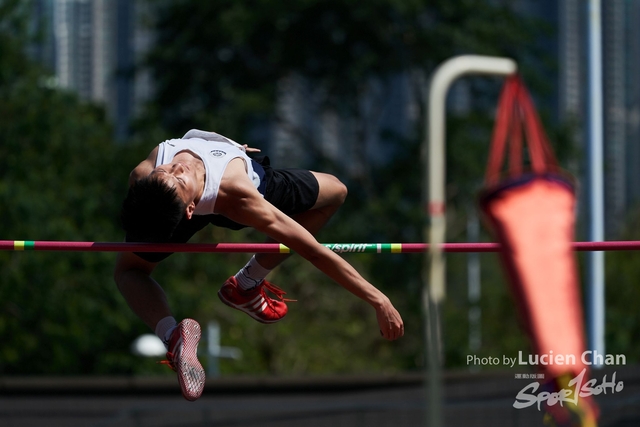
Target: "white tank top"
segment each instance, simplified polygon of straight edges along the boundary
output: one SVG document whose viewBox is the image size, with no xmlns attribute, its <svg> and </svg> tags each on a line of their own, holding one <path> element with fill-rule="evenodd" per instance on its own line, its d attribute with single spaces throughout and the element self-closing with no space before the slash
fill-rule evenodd
<svg viewBox="0 0 640 427">
<path fill-rule="evenodd" d="M 197 130 L 191 130 L 181 139 L 170 139 L 159 144 L 155 167 L 171 162 L 178 153 L 184 151 L 189 151 L 196 155 L 203 161 L 206 173 L 203 193 L 194 211 L 194 215 L 202 215 L 213 214 L 222 176 L 229 162 L 236 158 L 242 158 L 245 162 L 247 174 L 257 190 L 261 182 L 259 174 L 254 170 L 253 163 L 246 153 L 244 147 L 234 141 L 216 133 Z"/>
</svg>

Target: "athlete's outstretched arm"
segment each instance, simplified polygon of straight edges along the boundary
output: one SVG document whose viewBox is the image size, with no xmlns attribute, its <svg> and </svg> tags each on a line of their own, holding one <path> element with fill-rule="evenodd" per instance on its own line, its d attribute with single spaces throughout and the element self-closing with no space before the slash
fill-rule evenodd
<svg viewBox="0 0 640 427">
<path fill-rule="evenodd" d="M 242 161 L 232 161 L 225 172 L 216 203 L 215 212 L 243 224 L 250 226 L 292 249 L 310 262 L 320 270 L 350 292 L 367 302 L 375 309 L 380 331 L 386 339 L 394 340 L 404 335 L 404 326 L 400 315 L 387 296 L 367 281 L 347 262 L 340 256 L 319 243 L 305 228 L 273 206 L 260 195 L 246 175 Z"/>
</svg>

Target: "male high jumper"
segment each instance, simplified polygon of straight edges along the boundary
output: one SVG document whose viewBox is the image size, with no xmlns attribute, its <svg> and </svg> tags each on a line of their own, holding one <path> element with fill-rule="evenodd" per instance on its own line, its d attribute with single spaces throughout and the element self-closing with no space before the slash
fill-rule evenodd
<svg viewBox="0 0 640 427">
<path fill-rule="evenodd" d="M 387 340 L 394 340 L 404 335 L 404 326 L 400 315 L 386 296 L 366 280 L 344 259 L 318 242 L 314 236 L 344 202 L 347 190 L 343 183 L 330 174 L 297 169 L 273 169 L 266 157 L 257 162 L 246 154 L 257 151 L 216 133 L 192 130 L 180 139 L 169 139 L 158 146 L 130 173 L 128 194 L 123 204 L 122 220 L 128 242 L 183 243 L 208 224 L 235 229 L 251 227 L 265 234 L 269 241 L 282 243 L 303 257 L 347 290 L 371 305 L 375 311 L 380 332 Z M 178 323 L 173 317 L 164 291 L 151 275 L 158 263 L 170 253 L 123 253 L 118 254 L 114 274 L 118 288 L 135 314 L 151 328 L 166 345 L 168 363 L 177 373 L 183 396 L 188 400 L 196 400 L 202 393 L 206 376 L 196 354 L 201 332 L 199 324 L 194 319 L 185 319 Z M 288 254 L 272 253 L 257 253 L 233 276 L 227 279 L 217 294 L 222 302 L 246 313 L 261 323 L 275 323 L 288 313 L 283 290 L 264 280 L 268 273 L 287 258 Z M 268 289 L 276 298 L 266 295 Z"/>
</svg>

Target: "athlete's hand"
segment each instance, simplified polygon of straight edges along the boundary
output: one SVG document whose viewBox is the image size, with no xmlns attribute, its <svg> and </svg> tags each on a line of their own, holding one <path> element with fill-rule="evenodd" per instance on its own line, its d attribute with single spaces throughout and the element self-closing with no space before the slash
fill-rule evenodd
<svg viewBox="0 0 640 427">
<path fill-rule="evenodd" d="M 245 152 L 250 153 L 254 153 L 261 152 L 261 150 L 257 148 L 248 147 L 247 143 L 242 146 L 245 148 Z"/>
<path fill-rule="evenodd" d="M 399 313 L 388 299 L 386 299 L 381 305 L 376 308 L 376 315 L 381 335 L 388 340 L 396 340 L 404 335 L 404 325 L 401 317 Z"/>
</svg>

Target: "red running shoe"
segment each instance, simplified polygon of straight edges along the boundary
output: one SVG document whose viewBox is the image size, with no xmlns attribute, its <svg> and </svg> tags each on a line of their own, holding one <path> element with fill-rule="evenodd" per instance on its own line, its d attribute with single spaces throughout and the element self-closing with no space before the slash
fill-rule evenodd
<svg viewBox="0 0 640 427">
<path fill-rule="evenodd" d="M 205 372 L 197 357 L 197 349 L 198 343 L 201 337 L 201 329 L 199 323 L 192 319 L 184 319 L 178 325 L 171 335 L 168 348 L 170 350 L 165 354 L 168 360 L 160 362 L 169 365 L 173 370 L 177 372 L 179 382 L 184 398 L 190 401 L 196 401 L 202 394 L 205 382 Z"/>
<path fill-rule="evenodd" d="M 252 289 L 246 291 L 239 288 L 236 279 L 232 275 L 223 285 L 218 293 L 220 300 L 227 305 L 244 312 L 256 320 L 262 323 L 275 323 L 284 317 L 287 313 L 288 309 L 285 302 L 294 300 L 282 298 L 286 293 L 281 289 L 267 281 L 263 280 L 261 284 Z M 271 298 L 265 294 L 267 290 L 274 294 L 279 300 Z"/>
</svg>

